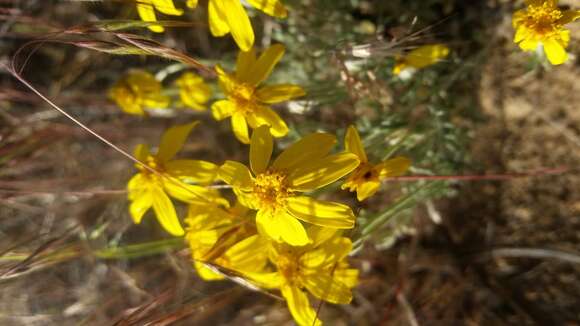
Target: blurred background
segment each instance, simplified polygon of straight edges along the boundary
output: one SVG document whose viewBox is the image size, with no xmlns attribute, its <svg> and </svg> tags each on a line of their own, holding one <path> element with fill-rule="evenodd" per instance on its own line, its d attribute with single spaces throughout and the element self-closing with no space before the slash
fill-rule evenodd
<svg viewBox="0 0 580 326">
<path fill-rule="evenodd" d="M 324 195 L 350 204 L 360 216 L 352 235 L 357 247 L 350 260 L 362 273 L 351 306 L 321 305 L 320 318 L 331 325 L 575 325 L 580 324 L 580 139 L 579 82 L 580 24 L 571 24 L 570 60 L 562 66 L 548 67 L 537 54 L 521 52 L 512 41 L 511 13 L 523 6 L 523 1 L 479 0 L 364 1 L 360 0 L 287 0 L 288 19 L 278 20 L 249 9 L 258 49 L 282 42 L 288 50 L 268 82 L 292 82 L 303 86 L 308 94 L 304 99 L 276 107 L 292 129 L 288 137 L 278 142 L 281 147 L 316 129 L 336 133 L 341 141 L 348 124 L 356 124 L 375 160 L 395 151 L 414 160 L 410 174 L 424 177 L 389 180 L 378 195 L 360 204 L 349 193 L 332 192 Z M 285 303 L 228 281 L 206 283 L 196 276 L 186 244 L 164 233 L 151 215 L 137 227 L 129 217 L 125 186 L 136 170 L 132 162 L 72 123 L 1 68 L 0 81 L 0 325 L 293 325 Z M 199 112 L 175 106 L 163 114 L 143 118 L 125 114 L 109 97 L 109 89 L 132 68 L 147 70 L 161 80 L 169 93 L 180 72 L 196 70 L 181 63 L 154 56 L 118 55 L 93 46 L 112 39 L 111 23 L 138 19 L 134 1 L 67 1 L 1 0 L 0 5 L 0 63 L 15 66 L 34 87 L 99 134 L 128 152 L 138 143 L 158 144 L 162 131 L 174 124 L 201 119 L 180 155 L 221 163 L 228 158 L 245 162 L 248 150 L 232 136 L 229 123 L 215 122 L 208 111 Z M 219 63 L 232 70 L 238 49 L 230 37 L 212 38 L 207 25 L 207 1 L 201 1 L 196 10 L 185 9 L 184 1 L 175 0 L 176 6 L 186 10 L 180 17 L 158 15 L 160 19 L 187 23 L 157 35 L 135 25 L 121 31 L 159 42 L 209 66 Z M 446 59 L 405 79 L 391 74 L 397 57 L 422 44 L 444 43 L 451 51 Z M 501 174 L 503 180 L 442 178 L 432 176 L 480 175 Z M 199 71 L 215 91 L 214 99 L 220 98 L 215 80 Z M 561 6 L 580 9 L 580 1 L 559 1 Z M 96 32 L 85 29 L 91 26 L 107 27 Z"/>
</svg>

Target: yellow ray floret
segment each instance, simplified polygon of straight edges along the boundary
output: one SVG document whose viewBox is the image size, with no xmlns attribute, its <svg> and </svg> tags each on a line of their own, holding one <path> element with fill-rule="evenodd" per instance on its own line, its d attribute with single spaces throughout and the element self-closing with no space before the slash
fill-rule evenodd
<svg viewBox="0 0 580 326">
<path fill-rule="evenodd" d="M 198 185 L 192 185 L 188 183 L 194 182 L 204 185 L 213 182 L 217 175 L 218 167 L 212 163 L 199 160 L 174 160 L 173 158 L 183 145 L 188 135 L 197 122 L 170 128 L 164 133 L 159 149 L 156 154 L 151 154 L 147 145 L 141 144 L 136 147 L 135 156 L 142 164 L 136 165 L 140 172 L 133 176 L 128 183 L 128 198 L 130 202 L 130 213 L 135 224 L 139 224 L 147 211 L 152 207 L 159 222 L 166 231 L 175 236 L 182 236 L 184 232 L 170 197 L 189 203 L 205 203 L 213 201 L 226 205 L 217 192 Z"/>
<path fill-rule="evenodd" d="M 328 155 L 335 142 L 334 136 L 323 133 L 315 133 L 305 137 L 284 151 L 270 165 L 270 160 L 273 148 L 273 140 L 267 126 L 261 126 L 253 132 L 250 147 L 250 169 L 238 162 L 228 161 L 220 168 L 219 177 L 233 188 L 242 204 L 257 211 L 256 216 L 257 227 L 274 240 L 294 245 L 306 245 L 310 240 L 301 221 L 331 228 L 348 229 L 354 226 L 355 216 L 348 206 L 334 202 L 318 200 L 298 194 L 323 187 L 341 178 L 353 170 L 359 163 L 357 156 L 350 153 Z"/>
<path fill-rule="evenodd" d="M 580 18 L 580 11 L 576 10 L 568 10 L 564 11 L 558 8 L 558 0 L 526 0 L 527 7 L 514 13 L 512 20 L 512 24 L 515 30 L 514 41 L 523 51 L 535 51 L 541 44 L 550 63 L 554 65 L 559 65 L 566 61 L 568 56 L 566 51 L 570 38 L 570 32 L 563 26 Z"/>
<path fill-rule="evenodd" d="M 269 126 L 273 137 L 282 137 L 288 133 L 288 127 L 278 114 L 271 109 L 269 105 L 282 102 L 306 95 L 304 91 L 300 86 L 289 84 L 259 86 L 270 74 L 274 67 L 284 54 L 285 49 L 281 44 L 276 44 L 265 50 L 258 59 L 253 49 L 247 52 L 240 52 L 237 59 L 237 65 L 235 73 L 229 74 L 217 65 L 216 70 L 218 74 L 220 86 L 227 98 L 213 103 L 212 112 L 215 119 L 220 120 L 230 117 L 233 131 L 237 138 L 244 143 L 249 143 L 249 134 L 248 127 L 255 128 L 264 125 Z"/>
<path fill-rule="evenodd" d="M 179 89 L 180 98 L 184 105 L 196 111 L 204 111 L 208 108 L 206 105 L 212 94 L 211 88 L 204 82 L 203 78 L 198 75 L 191 72 L 186 72 L 177 79 L 176 83 Z"/>
<path fill-rule="evenodd" d="M 358 283 L 358 270 L 349 267 L 346 257 L 352 249 L 352 244 L 350 239 L 341 236 L 336 232 L 328 232 L 328 229 L 320 228 L 309 228 L 309 234 L 315 241 L 309 245 L 300 247 L 293 247 L 286 244 L 272 243 L 269 247 L 269 261 L 275 267 L 275 271 L 258 273 L 244 272 L 249 281 L 263 288 L 280 290 L 294 319 L 298 325 L 322 325 L 321 321 L 316 317 L 316 310 L 311 306 L 307 291 L 318 299 L 335 304 L 349 304 L 352 299 L 352 289 Z M 312 233 L 325 233 L 325 236 L 319 237 Z M 256 252 L 265 249 L 261 248 L 253 248 Z M 319 232 L 310 232 L 314 229 Z"/>
<path fill-rule="evenodd" d="M 253 45 L 255 37 L 250 20 L 240 0 L 209 0 L 208 7 L 209 24 L 212 35 L 217 36 L 223 36 L 230 33 L 238 46 L 242 51 L 249 51 Z M 268 15 L 278 18 L 285 18 L 287 15 L 287 11 L 283 4 L 278 0 L 247 0 L 246 3 Z M 187 6 L 194 9 L 197 5 L 197 0 L 188 0 Z"/>
<path fill-rule="evenodd" d="M 434 64 L 449 56 L 449 48 L 442 44 L 434 44 L 432 45 L 427 45 L 421 46 L 409 52 L 409 53 L 402 57 L 397 58 L 396 64 L 393 69 L 393 74 L 398 75 L 406 69 L 420 69 Z"/>
<path fill-rule="evenodd" d="M 109 93 L 109 97 L 116 102 L 123 111 L 129 114 L 140 115 L 145 115 L 144 108 L 153 109 L 164 109 L 168 107 L 170 103 L 170 98 L 162 93 L 162 87 L 160 82 L 156 80 L 154 76 L 146 71 L 135 70 L 130 72 L 113 86 Z"/>
<path fill-rule="evenodd" d="M 356 191 L 358 200 L 362 201 L 376 193 L 380 187 L 382 181 L 387 178 L 402 175 L 407 171 L 410 166 L 411 162 L 407 157 L 398 157 L 381 162 L 378 164 L 373 164 L 369 162 L 358 132 L 354 126 L 349 126 L 345 138 L 345 143 L 346 151 L 354 154 L 360 159 L 360 165 L 356 168 L 345 182 L 341 186 L 342 189 L 347 189 L 352 192 Z"/>
<path fill-rule="evenodd" d="M 135 0 L 137 4 L 136 4 L 138 13 L 141 19 L 146 22 L 156 22 L 157 18 L 155 12 L 155 10 L 167 15 L 180 16 L 183 14 L 183 10 L 177 9 L 174 5 L 173 0 Z M 147 27 L 152 31 L 159 33 L 164 31 L 163 26 L 159 25 L 151 25 Z"/>
</svg>

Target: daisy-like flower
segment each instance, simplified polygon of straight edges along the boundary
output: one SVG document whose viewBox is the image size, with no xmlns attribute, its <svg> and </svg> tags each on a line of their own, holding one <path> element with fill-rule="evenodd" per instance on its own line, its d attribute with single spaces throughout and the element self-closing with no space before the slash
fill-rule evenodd
<svg viewBox="0 0 580 326">
<path fill-rule="evenodd" d="M 227 100 L 220 100 L 212 104 L 212 112 L 215 119 L 220 120 L 230 117 L 233 131 L 237 138 L 244 143 L 249 143 L 248 125 L 252 128 L 256 128 L 262 125 L 268 125 L 273 136 L 278 137 L 285 136 L 288 132 L 288 128 L 285 122 L 268 105 L 278 103 L 305 95 L 304 89 L 296 85 L 286 84 L 270 85 L 258 87 L 270 74 L 274 67 L 284 54 L 285 50 L 284 46 L 277 44 L 266 49 L 257 59 L 254 49 L 247 52 L 239 52 L 237 59 L 237 68 L 234 74 L 228 74 L 220 67 L 216 65 L 220 86 L 227 97 Z"/>
<path fill-rule="evenodd" d="M 177 79 L 176 84 L 179 89 L 180 98 L 184 105 L 196 111 L 204 111 L 207 109 L 206 105 L 212 94 L 211 89 L 200 76 L 191 72 L 186 72 Z"/>
<path fill-rule="evenodd" d="M 253 46 L 255 37 L 250 20 L 240 0 L 209 0 L 208 7 L 209 22 L 211 34 L 218 37 L 231 33 L 239 48 L 243 51 L 248 51 Z M 278 0 L 246 0 L 244 2 L 268 15 L 278 18 L 285 18 L 287 15 L 287 11 L 283 4 Z M 197 5 L 197 0 L 187 0 L 187 6 L 194 9 Z"/>
<path fill-rule="evenodd" d="M 156 154 L 151 154 L 147 145 L 141 144 L 136 147 L 134 154 L 137 159 L 146 165 L 136 164 L 140 172 L 132 177 L 128 183 L 128 198 L 131 202 L 129 210 L 135 224 L 139 224 L 147 211 L 152 207 L 161 226 L 172 235 L 179 236 L 183 235 L 184 231 L 177 216 L 175 208 L 169 196 L 187 203 L 206 203 L 212 201 L 227 205 L 219 196 L 218 192 L 199 185 L 192 185 L 184 182 L 194 182 L 205 185 L 214 181 L 219 168 L 212 163 L 199 160 L 173 160 L 173 158 L 183 145 L 188 135 L 197 122 L 170 128 L 163 135 L 159 149 Z"/>
<path fill-rule="evenodd" d="M 393 74 L 398 75 L 405 71 L 412 71 L 432 65 L 440 61 L 449 55 L 449 48 L 442 44 L 435 44 L 431 45 L 427 45 L 421 46 L 411 51 L 404 56 L 396 58 L 396 63 L 393 69 Z"/>
<path fill-rule="evenodd" d="M 525 0 L 527 8 L 515 12 L 512 19 L 512 24 L 515 30 L 514 42 L 519 45 L 522 50 L 527 51 L 535 51 L 541 43 L 547 57 L 551 64 L 556 65 L 564 63 L 567 59 L 566 46 L 567 48 L 570 38 L 570 32 L 563 26 L 580 18 L 580 11 L 576 10 L 569 10 L 565 11 L 558 9 L 558 0 Z"/>
<path fill-rule="evenodd" d="M 315 297 L 330 303 L 339 304 L 349 304 L 352 299 L 352 289 L 358 283 L 358 269 L 349 268 L 346 258 L 352 249 L 352 244 L 351 240 L 337 233 L 328 232 L 329 229 L 315 228 L 318 232 L 313 233 L 309 230 L 314 241 L 311 245 L 299 247 L 294 247 L 286 244 L 272 243 L 269 252 L 270 263 L 275 266 L 276 272 L 262 273 L 243 272 L 249 281 L 263 288 L 280 290 L 294 319 L 298 325 L 322 325 L 321 321 L 316 317 L 316 311 L 311 306 L 306 291 Z"/>
<path fill-rule="evenodd" d="M 367 157 L 366 153 L 359 136 L 358 132 L 354 126 L 349 126 L 345 136 L 345 143 L 346 151 L 354 154 L 360 159 L 360 165 L 356 168 L 345 182 L 341 186 L 342 189 L 347 189 L 352 192 L 356 191 L 358 200 L 362 201 L 375 194 L 380 187 L 381 181 L 387 178 L 404 174 L 410 166 L 411 162 L 407 157 L 398 157 L 375 164 L 370 163 Z"/>
<path fill-rule="evenodd" d="M 174 5 L 173 0 L 136 0 L 136 4 L 138 13 L 141 19 L 146 22 L 156 22 L 157 20 L 155 10 L 167 15 L 180 16 L 183 14 L 183 10 L 177 9 Z M 163 32 L 164 30 L 163 26 L 159 25 L 151 25 L 147 27 L 152 31 L 159 33 Z"/>
<path fill-rule="evenodd" d="M 130 72 L 113 86 L 109 93 L 109 97 L 116 102 L 119 107 L 126 113 L 136 115 L 145 115 L 144 108 L 155 109 L 163 109 L 168 107 L 170 103 L 170 98 L 162 94 L 162 87 L 160 82 L 156 80 L 153 75 L 145 71 L 136 70 Z"/>
<path fill-rule="evenodd" d="M 335 137 L 325 133 L 315 133 L 305 137 L 285 150 L 270 165 L 270 160 L 273 149 L 273 139 L 266 125 L 254 130 L 250 146 L 250 165 L 252 172 L 243 164 L 232 161 L 226 161 L 219 171 L 219 177 L 233 188 L 241 204 L 257 211 L 256 218 L 257 227 L 275 241 L 300 246 L 308 243 L 309 239 L 304 227 L 300 221 L 331 228 L 347 229 L 354 227 L 355 217 L 349 206 L 334 202 L 317 200 L 297 193 L 311 191 L 325 186 L 341 178 L 353 170 L 359 163 L 357 156 L 351 153 L 328 154 L 335 142 Z"/>
</svg>

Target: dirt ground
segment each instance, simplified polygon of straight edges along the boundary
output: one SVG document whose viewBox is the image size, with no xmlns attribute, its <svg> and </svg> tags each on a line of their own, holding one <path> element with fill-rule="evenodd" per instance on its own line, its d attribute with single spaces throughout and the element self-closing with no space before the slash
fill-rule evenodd
<svg viewBox="0 0 580 326">
<path fill-rule="evenodd" d="M 580 325 L 580 98 L 580 24 L 573 25 L 569 52 L 577 54 L 566 65 L 531 71 L 528 54 L 514 49 L 508 11 L 489 27 L 490 43 L 484 50 L 486 59 L 479 78 L 473 85 L 483 120 L 462 122 L 471 129 L 473 166 L 466 173 L 507 173 L 530 172 L 542 169 L 561 169 L 567 172 L 511 180 L 462 182 L 456 184 L 457 196 L 435 202 L 432 208 L 422 204 L 413 221 L 414 231 L 400 238 L 389 251 L 367 247 L 351 261 L 361 269 L 361 283 L 354 292 L 354 305 L 336 307 L 324 304 L 320 317 L 333 325 Z M 0 280 L 0 325 L 42 325 L 65 324 L 105 325 L 121 320 L 123 325 L 143 325 L 146 321 L 156 325 L 292 325 L 291 318 L 283 302 L 230 283 L 203 283 L 195 276 L 186 250 L 134 260 L 102 261 L 89 254 L 90 250 L 127 236 L 135 241 L 156 238 L 161 234 L 136 231 L 129 219 L 114 218 L 126 215 L 127 205 L 122 189 L 133 171 L 132 163 L 119 159 L 117 153 L 71 125 L 7 77 L 2 79 L 3 95 L 18 99 L 18 110 L 8 104 L 2 114 L 1 137 L 11 141 L 0 145 L 0 153 L 11 160 L 0 173 L 0 185 L 23 192 L 0 197 L 2 227 L 0 237 L 0 250 L 58 248 L 87 254 L 55 265 L 40 260 L 38 270 L 11 270 L 13 277 Z M 162 128 L 176 122 L 170 117 L 162 123 L 138 121 L 124 115 L 100 94 L 69 92 L 77 79 L 85 83 L 75 87 L 89 89 L 88 85 L 105 85 L 105 81 L 88 79 L 80 76 L 40 75 L 31 77 L 50 95 L 57 94 L 59 103 L 75 103 L 66 108 L 115 143 L 122 143 L 126 150 L 138 143 L 157 139 Z M 102 56 L 83 58 L 73 50 L 57 51 L 49 49 L 39 54 L 28 69 L 35 70 L 45 62 L 62 67 L 56 71 L 84 71 L 99 64 L 118 71 L 125 67 Z M 184 149 L 217 161 L 231 158 L 232 148 L 215 151 L 223 141 L 207 130 L 195 130 L 193 137 L 202 141 L 193 142 Z M 118 193 L 50 193 L 50 189 L 122 190 Z M 78 236 L 70 231 L 79 226 L 96 234 L 84 234 L 85 245 L 78 246 Z M 116 233 L 90 229 L 101 222 Z M 561 2 L 580 9 L 580 0 Z M 3 263 L 2 272 L 14 265 Z"/>
</svg>

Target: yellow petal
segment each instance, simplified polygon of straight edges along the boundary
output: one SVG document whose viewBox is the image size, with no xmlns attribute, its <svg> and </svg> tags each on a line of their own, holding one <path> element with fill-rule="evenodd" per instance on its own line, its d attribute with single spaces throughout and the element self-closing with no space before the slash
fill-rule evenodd
<svg viewBox="0 0 580 326">
<path fill-rule="evenodd" d="M 133 152 L 134 155 L 136 159 L 142 162 L 145 162 L 146 160 L 150 155 L 149 149 L 148 145 L 144 144 L 138 144 L 135 148 Z"/>
<path fill-rule="evenodd" d="M 280 273 L 276 271 L 277 272 L 266 273 L 244 272 L 244 276 L 252 283 L 261 288 L 268 289 L 275 289 L 279 288 L 283 281 Z"/>
<path fill-rule="evenodd" d="M 329 268 L 336 269 L 336 265 L 348 255 L 352 249 L 352 243 L 350 239 L 345 237 L 338 237 L 324 243 L 319 248 L 307 252 L 300 257 L 299 263 L 306 270 L 314 271 L 327 269 Z"/>
<path fill-rule="evenodd" d="M 336 269 L 333 274 L 334 279 L 340 282 L 341 282 L 348 287 L 351 288 L 355 287 L 358 283 L 358 278 L 359 272 L 357 269 L 349 268 L 346 266 L 342 268 L 340 267 L 341 263 L 339 263 L 339 268 Z"/>
<path fill-rule="evenodd" d="M 287 209 L 291 215 L 303 221 L 323 227 L 348 229 L 354 227 L 355 217 L 350 207 L 346 205 L 334 202 L 317 200 L 306 196 L 299 196 L 295 197 L 287 198 Z"/>
<path fill-rule="evenodd" d="M 248 272 L 264 272 L 267 262 L 267 252 L 262 249 L 267 245 L 267 243 L 264 238 L 258 235 L 247 237 L 247 238 L 237 243 L 225 252 L 223 257 L 229 262 L 227 267 L 243 273 Z"/>
<path fill-rule="evenodd" d="M 248 51 L 254 45 L 254 34 L 250 20 L 241 3 L 239 0 L 216 0 L 217 4 L 221 1 L 220 5 L 216 6 L 218 10 L 223 14 L 230 29 L 231 34 L 239 48 L 243 51 Z"/>
<path fill-rule="evenodd" d="M 139 224 L 141 221 L 145 213 L 152 207 L 153 201 L 152 195 L 150 191 L 141 191 L 138 196 L 134 196 L 134 198 L 130 204 L 129 210 L 132 218 L 135 224 Z"/>
<path fill-rule="evenodd" d="M 285 47 L 280 44 L 276 44 L 271 46 L 263 52 L 257 60 L 250 75 L 248 79 L 243 81 L 253 86 L 256 86 L 267 78 L 271 73 L 274 67 L 282 57 L 285 51 Z"/>
<path fill-rule="evenodd" d="M 247 122 L 246 119 L 242 113 L 237 113 L 237 112 L 232 115 L 231 122 L 233 132 L 237 139 L 241 142 L 245 144 L 249 144 L 250 142 Z"/>
<path fill-rule="evenodd" d="M 156 22 L 157 20 L 153 6 L 151 4 L 142 2 L 138 2 L 137 5 L 137 10 L 139 15 L 141 19 L 142 20 L 146 22 Z M 164 31 L 164 28 L 160 25 L 152 25 L 147 27 L 154 32 L 160 33 Z"/>
<path fill-rule="evenodd" d="M 345 146 L 347 151 L 355 154 L 360 159 L 361 163 L 368 162 L 368 159 L 364 147 L 362 143 L 358 132 L 356 128 L 352 125 L 348 127 L 345 137 Z"/>
<path fill-rule="evenodd" d="M 336 138 L 332 135 L 327 133 L 313 133 L 304 137 L 290 146 L 277 157 L 272 166 L 276 169 L 283 170 L 291 170 L 296 166 L 301 165 L 306 162 L 310 162 L 315 161 L 327 155 L 330 151 L 336 142 Z"/>
<path fill-rule="evenodd" d="M 566 62 L 568 56 L 563 46 L 557 41 L 552 39 L 549 39 L 542 42 L 544 47 L 544 50 L 549 61 L 553 65 L 558 65 L 562 64 Z"/>
<path fill-rule="evenodd" d="M 316 297 L 327 302 L 335 304 L 349 304 L 352 300 L 352 290 L 344 284 L 335 279 L 331 274 L 333 270 L 329 270 L 326 275 L 320 273 L 316 274 L 310 274 L 306 277 L 304 277 L 304 286 Z"/>
<path fill-rule="evenodd" d="M 296 169 L 289 174 L 288 179 L 290 188 L 297 191 L 311 191 L 325 186 L 336 181 L 349 173 L 357 167 L 360 162 L 357 156 L 351 153 L 339 153 L 322 158 L 313 162 L 306 162 L 294 168 Z"/>
<path fill-rule="evenodd" d="M 187 137 L 193 128 L 200 122 L 195 121 L 190 123 L 182 125 L 175 126 L 170 128 L 163 134 L 162 138 L 157 155 L 157 158 L 162 162 L 166 162 L 175 156 L 175 155 L 183 146 Z"/>
<path fill-rule="evenodd" d="M 266 106 L 260 105 L 254 106 L 253 114 L 248 115 L 249 121 L 253 126 L 258 127 L 264 125 L 270 126 L 270 133 L 275 137 L 282 137 L 286 135 L 289 131 L 288 127 L 284 121 L 280 117 L 277 113 L 270 108 Z"/>
<path fill-rule="evenodd" d="M 359 201 L 363 201 L 369 197 L 373 196 L 378 190 L 380 187 L 380 182 L 370 180 L 372 181 L 366 181 L 361 184 L 356 188 L 357 196 L 357 200 Z"/>
<path fill-rule="evenodd" d="M 161 189 L 157 188 L 152 189 L 153 204 L 153 208 L 159 222 L 166 231 L 175 236 L 180 236 L 184 235 L 184 231 L 179 221 L 174 207 L 171 201 L 167 195 Z"/>
<path fill-rule="evenodd" d="M 225 14 L 217 7 L 221 5 L 221 0 L 209 0 L 208 7 L 208 13 L 209 19 L 210 31 L 212 35 L 217 37 L 225 35 L 230 32 L 230 28 L 226 20 Z"/>
<path fill-rule="evenodd" d="M 153 3 L 156 9 L 162 13 L 168 15 L 173 15 L 178 16 L 183 14 L 183 10 L 178 9 L 174 6 L 173 1 L 174 0 L 153 0 Z"/>
<path fill-rule="evenodd" d="M 306 95 L 306 92 L 301 87 L 297 85 L 287 84 L 279 84 L 277 85 L 264 86 L 258 89 L 255 94 L 258 100 L 262 101 L 261 102 L 270 104 L 283 102 L 299 97 Z"/>
<path fill-rule="evenodd" d="M 409 168 L 411 164 L 411 159 L 404 157 L 395 157 L 397 158 L 390 159 L 381 163 L 374 168 L 378 169 L 379 171 L 380 178 L 385 178 L 397 176 L 400 176 L 406 173 Z"/>
<path fill-rule="evenodd" d="M 206 281 L 209 281 L 222 280 L 226 278 L 222 275 L 217 273 L 202 263 L 195 261 L 194 264 L 197 273 L 199 277 Z"/>
<path fill-rule="evenodd" d="M 278 0 L 247 0 L 248 3 L 255 8 L 258 9 L 268 15 L 279 18 L 287 18 L 287 11 L 283 4 Z"/>
<path fill-rule="evenodd" d="M 166 171 L 172 176 L 181 179 L 185 178 L 198 183 L 206 184 L 210 184 L 216 179 L 219 168 L 217 165 L 210 162 L 199 160 L 173 160 L 168 162 L 165 166 Z"/>
<path fill-rule="evenodd" d="M 256 62 L 256 54 L 254 48 L 249 49 L 251 50 L 245 52 L 240 50 L 237 57 L 236 68 L 236 79 L 241 81 L 249 78 L 253 68 Z"/>
<path fill-rule="evenodd" d="M 226 161 L 220 168 L 218 174 L 219 178 L 228 184 L 236 188 L 243 190 L 251 190 L 253 186 L 253 182 L 251 174 L 248 168 L 244 165 L 238 162 L 232 161 Z"/>
<path fill-rule="evenodd" d="M 177 178 L 167 177 L 169 179 L 164 179 L 163 184 L 165 191 L 172 197 L 181 201 L 188 203 L 202 202 L 209 201 L 216 198 L 217 194 L 215 190 L 214 190 L 199 186 L 186 184 L 178 179 Z"/>
<path fill-rule="evenodd" d="M 406 63 L 410 66 L 419 69 L 433 64 L 448 56 L 449 52 L 449 48 L 442 44 L 435 44 L 433 45 L 428 45 L 422 46 L 410 52 L 405 58 Z"/>
<path fill-rule="evenodd" d="M 209 100 L 212 93 L 210 88 L 204 81 L 202 77 L 190 72 L 185 72 L 176 82 L 179 89 L 180 98 L 184 105 L 198 111 L 203 111 L 207 109 L 205 105 Z"/>
<path fill-rule="evenodd" d="M 299 221 L 285 212 L 280 212 L 274 213 L 263 210 L 258 210 L 256 217 L 256 223 L 259 224 L 269 237 L 276 242 L 283 242 L 293 246 L 300 246 L 308 244 L 309 239 L 305 229 Z"/>
<path fill-rule="evenodd" d="M 196 8 L 198 4 L 198 0 L 187 0 L 186 5 L 188 7 L 192 9 L 195 9 Z"/>
<path fill-rule="evenodd" d="M 218 101 L 213 103 L 211 107 L 212 111 L 212 114 L 215 119 L 219 121 L 231 116 L 235 111 L 235 104 L 232 102 L 228 100 L 220 100 Z"/>
<path fill-rule="evenodd" d="M 250 166 L 255 175 L 265 172 L 268 166 L 273 149 L 273 140 L 269 130 L 270 128 L 267 126 L 262 126 L 256 129 L 255 129 L 252 135 L 250 146 Z"/>
<path fill-rule="evenodd" d="M 306 293 L 305 294 L 302 290 L 295 286 L 287 285 L 283 285 L 281 288 L 281 292 L 287 302 L 288 307 L 294 319 L 298 325 L 303 326 L 319 326 L 323 323 L 315 316 L 317 315 L 314 309 L 310 305 L 309 300 Z"/>
</svg>

